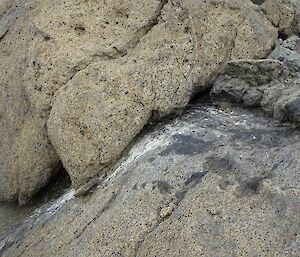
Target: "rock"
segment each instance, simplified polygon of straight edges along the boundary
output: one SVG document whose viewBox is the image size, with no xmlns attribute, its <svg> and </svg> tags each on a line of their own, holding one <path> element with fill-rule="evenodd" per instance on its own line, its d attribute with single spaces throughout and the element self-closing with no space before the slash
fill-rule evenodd
<svg viewBox="0 0 300 257">
<path fill-rule="evenodd" d="M 226 101 L 238 103 L 247 107 L 258 107 L 263 97 L 264 89 L 267 85 L 276 81 L 280 82 L 288 71 L 281 62 L 276 60 L 267 59 L 265 60 L 241 60 L 228 62 L 227 64 L 221 72 L 219 76 L 215 81 L 210 94 L 213 99 L 220 102 Z"/>
<path fill-rule="evenodd" d="M 291 35 L 295 34 L 299 35 L 300 33 L 300 8 L 299 4 L 297 0 L 266 0 L 264 4 L 266 14 L 269 19 L 279 30 L 283 34 L 291 36 Z"/>
<path fill-rule="evenodd" d="M 170 1 L 161 7 L 161 13 L 157 15 L 157 21 L 147 32 L 137 36 L 136 43 L 123 57 L 96 62 L 78 73 L 64 88 L 60 89 L 55 100 L 48 124 L 48 130 L 51 141 L 72 179 L 73 184 L 77 187 L 85 183 L 94 176 L 111 168 L 116 162 L 132 140 L 150 120 L 157 119 L 176 113 L 184 108 L 188 102 L 192 94 L 205 88 L 205 83 L 220 67 L 223 62 L 232 58 L 249 57 L 254 58 L 264 56 L 268 54 L 275 41 L 276 31 L 266 19 L 249 3 L 222 1 L 204 3 L 189 1 L 183 4 L 179 1 Z M 199 76 L 203 79 L 201 83 L 193 77 L 195 65 L 201 70 Z M 224 24 L 231 29 L 221 32 L 220 30 Z M 200 35 L 205 34 L 204 38 L 198 37 L 194 43 L 193 35 Z M 224 13 L 224 17 L 218 18 L 221 8 Z M 220 36 L 220 34 L 230 40 L 225 42 Z M 257 22 L 260 26 L 254 26 L 252 21 Z M 251 34 L 251 37 L 244 36 L 246 32 Z M 193 58 L 197 50 L 196 60 Z M 212 46 L 219 49 L 210 49 Z M 246 52 L 245 48 L 252 50 Z M 233 55 L 228 55 L 229 50 Z"/>
<path fill-rule="evenodd" d="M 48 129 L 51 140 L 70 176 L 74 185 L 80 185 L 107 167 L 110 168 L 116 161 L 125 148 L 142 129 L 154 111 L 159 117 L 168 115 L 186 106 L 192 91 L 192 85 L 188 80 L 193 60 L 193 46 L 189 33 L 185 33 L 186 18 L 177 13 L 169 4 L 162 15 L 162 19 L 166 18 L 167 22 L 162 22 L 153 28 L 141 39 L 139 44 L 126 56 L 122 58 L 95 63 L 76 75 L 67 85 L 64 89 L 60 90 L 53 107 L 48 124 Z M 175 27 L 176 23 L 181 24 Z"/>
<path fill-rule="evenodd" d="M 300 98 L 299 83 L 300 85 L 299 62 L 299 47 L 300 41 L 297 36 L 293 36 L 285 41 L 268 56 L 277 60 L 268 59 L 264 60 L 242 60 L 229 62 L 220 73 L 219 77 L 215 80 L 211 93 L 212 98 L 217 102 L 232 102 L 240 104 L 246 107 L 260 107 L 270 115 L 283 122 L 293 122 L 298 124 L 300 120 L 298 103 Z"/>
<path fill-rule="evenodd" d="M 241 58 L 262 58 L 269 54 L 277 37 L 277 31 L 253 3 L 247 0 L 239 1 L 220 0 L 214 1 L 143 0 L 133 1 L 83 1 L 18 0 L 9 3 L 6 1 L 0 16 L 0 53 L 1 57 L 0 82 L 1 93 L 0 112 L 0 135 L 4 140 L 0 147 L 0 152 L 3 157 L 0 163 L 0 200 L 18 200 L 23 203 L 48 181 L 62 160 L 76 187 L 115 163 L 127 146 L 149 120 L 156 120 L 165 116 L 180 112 L 188 102 L 192 94 L 205 89 L 206 84 L 227 60 Z M 123 112 L 125 105 L 129 114 Z"/>
<path fill-rule="evenodd" d="M 299 170 L 300 130 L 286 126 L 276 126 L 275 122 L 261 114 L 254 114 L 245 110 L 231 108 L 223 110 L 210 106 L 195 106 L 178 118 L 153 128 L 138 139 L 116 171 L 112 174 L 89 195 L 84 198 L 74 198 L 72 190 L 54 202 L 44 206 L 11 231 L 0 236 L 1 253 L 2 257 L 13 256 L 124 256 L 208 256 L 279 256 L 300 256 L 299 225 L 300 210 L 299 197 L 300 187 Z"/>
<path fill-rule="evenodd" d="M 209 86 L 209 83 L 215 73 L 229 60 L 243 59 L 251 59 L 264 58 L 269 54 L 273 47 L 277 38 L 277 31 L 255 5 L 248 0 L 244 0 L 240 1 L 236 0 L 232 1 L 228 0 L 216 0 L 210 1 L 186 0 L 186 4 L 189 9 L 191 20 L 191 27 L 196 40 L 197 58 L 196 67 L 193 72 L 193 80 L 196 85 L 200 85 L 202 89 Z"/>
<path fill-rule="evenodd" d="M 274 49 L 274 51 L 267 57 L 272 59 L 276 59 L 284 63 L 289 69 L 292 73 L 300 72 L 300 38 L 297 36 L 291 36 L 281 44 L 281 45 Z"/>
<path fill-rule="evenodd" d="M 80 71 L 94 62 L 121 57 L 138 42 L 141 36 L 148 31 L 156 20 L 162 5 L 162 1 L 151 1 L 147 4 L 143 1 L 125 2 L 121 4 L 117 1 L 91 3 L 84 1 L 63 1 L 21 1 L 14 5 L 1 17 L 0 51 L 1 57 L 0 84 L 2 97 L 0 103 L 1 110 L 0 135 L 3 140 L 0 147 L 1 158 L 0 167 L 1 178 L 0 183 L 0 200 L 14 200 L 19 198 L 19 202 L 24 202 L 26 198 L 32 196 L 53 175 L 60 160 L 50 142 L 46 126 L 55 93 Z"/>
</svg>

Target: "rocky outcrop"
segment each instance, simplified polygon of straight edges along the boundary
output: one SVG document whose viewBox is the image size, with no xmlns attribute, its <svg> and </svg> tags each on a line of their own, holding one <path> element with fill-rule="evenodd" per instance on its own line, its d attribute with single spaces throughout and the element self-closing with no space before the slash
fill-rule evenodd
<svg viewBox="0 0 300 257">
<path fill-rule="evenodd" d="M 274 41 L 277 36 L 277 32 L 266 19 L 266 17 L 260 12 L 258 7 L 248 0 L 237 1 L 223 0 L 202 1 L 192 0 L 186 0 L 190 13 L 192 30 L 195 37 L 197 50 L 195 54 L 197 55 L 196 66 L 193 72 L 193 80 L 195 84 L 209 86 L 209 82 L 218 70 L 229 60 L 244 59 L 248 58 L 251 59 L 263 58 L 267 56 L 274 45 Z"/>
<path fill-rule="evenodd" d="M 108 58 L 108 60 L 97 62 L 78 73 L 64 88 L 59 91 L 52 110 L 48 124 L 49 137 L 76 187 L 82 184 L 92 177 L 109 169 L 116 161 L 128 145 L 148 121 L 176 113 L 184 108 L 188 102 L 192 94 L 205 88 L 207 82 L 221 66 L 227 60 L 245 57 L 255 58 L 267 55 L 275 42 L 276 31 L 262 14 L 258 12 L 252 4 L 247 1 L 223 1 L 185 1 L 170 1 L 161 7 L 155 22 L 147 33 L 140 33 L 131 43 L 126 55 L 119 58 Z"/>
<path fill-rule="evenodd" d="M 297 36 L 293 36 L 284 42 L 271 53 L 269 57 L 274 59 L 256 60 L 247 60 L 233 61 L 228 63 L 214 83 L 211 93 L 212 98 L 217 102 L 232 102 L 240 104 L 246 107 L 260 107 L 270 115 L 283 122 L 290 121 L 298 124 L 300 121 L 300 107 L 299 103 L 300 99 L 299 82 L 300 84 L 299 63 L 300 57 L 299 52 L 300 40 Z"/>
<path fill-rule="evenodd" d="M 290 35 L 288 36 L 295 34 L 300 35 L 300 8 L 298 0 L 266 0 L 264 6 L 265 11 L 267 15 L 267 16 L 270 20 L 279 30 L 284 35 Z"/>
<path fill-rule="evenodd" d="M 1 1 L 0 42 L 1 67 L 0 72 L 1 101 L 0 106 L 0 136 L 3 140 L 0 147 L 1 158 L 0 163 L 0 200 L 16 200 L 24 204 L 54 173 L 61 160 L 76 186 L 83 183 L 112 165 L 120 156 L 126 147 L 149 120 L 157 119 L 178 112 L 187 104 L 191 95 L 205 88 L 207 82 L 220 68 L 226 61 L 239 58 L 263 58 L 269 53 L 277 37 L 277 31 L 255 5 L 248 0 L 238 1 L 221 0 L 205 1 L 149 0 L 127 1 L 88 1 L 78 0 L 58 1 L 16 0 L 15 2 Z"/>
<path fill-rule="evenodd" d="M 244 110 L 232 109 L 221 110 L 211 106 L 196 106 L 188 111 L 181 117 L 151 130 L 140 137 L 116 171 L 95 189 L 94 193 L 81 198 L 73 198 L 73 190 L 67 193 L 52 204 L 41 208 L 9 233 L 0 236 L 0 253 L 3 257 L 12 256 L 140 256 L 218 256 L 222 257 L 243 256 L 299 256 L 299 219 L 300 215 L 299 192 L 299 163 L 300 137 L 299 130 L 291 127 L 281 126 L 261 114 L 254 114 Z"/>
</svg>

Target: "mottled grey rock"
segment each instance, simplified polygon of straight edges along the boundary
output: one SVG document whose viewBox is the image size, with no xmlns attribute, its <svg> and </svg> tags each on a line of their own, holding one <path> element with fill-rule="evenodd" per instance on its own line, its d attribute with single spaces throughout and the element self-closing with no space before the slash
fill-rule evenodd
<svg viewBox="0 0 300 257">
<path fill-rule="evenodd" d="M 286 40 L 271 53 L 268 58 L 278 59 L 276 60 L 269 59 L 263 60 L 244 60 L 228 62 L 215 81 L 211 91 L 211 95 L 214 101 L 219 102 L 233 102 L 248 107 L 260 107 L 270 115 L 283 122 L 289 121 L 299 124 L 300 119 L 299 104 L 298 106 L 300 93 L 299 84 L 300 84 L 299 63 L 300 57 L 299 52 L 300 40 L 296 35 Z"/>
<path fill-rule="evenodd" d="M 20 256 L 129 256 L 218 256 L 222 257 L 243 256 L 251 257 L 262 256 L 299 256 L 300 242 L 299 234 L 300 200 L 300 181 L 299 176 L 300 158 L 300 131 L 289 126 L 277 126 L 275 122 L 261 114 L 255 114 L 244 110 L 234 109 L 221 110 L 210 106 L 199 106 L 190 109 L 181 117 L 151 129 L 138 139 L 127 155 L 113 173 L 89 195 L 82 198 L 73 198 L 73 189 L 53 203 L 43 207 L 9 233 L 3 234 L 0 240 L 0 253 L 3 257 Z"/>
<path fill-rule="evenodd" d="M 255 107 L 259 106 L 262 100 L 265 86 L 271 83 L 282 81 L 288 72 L 287 68 L 279 61 L 270 59 L 264 60 L 246 60 L 232 61 L 227 63 L 214 83 L 213 87 L 210 94 L 213 100 L 221 102 L 231 102 L 238 103 L 247 107 Z"/>
<path fill-rule="evenodd" d="M 297 36 L 292 36 L 286 40 L 271 53 L 267 58 L 276 59 L 282 62 L 289 68 L 291 72 L 295 73 L 300 71 L 300 38 Z"/>
</svg>

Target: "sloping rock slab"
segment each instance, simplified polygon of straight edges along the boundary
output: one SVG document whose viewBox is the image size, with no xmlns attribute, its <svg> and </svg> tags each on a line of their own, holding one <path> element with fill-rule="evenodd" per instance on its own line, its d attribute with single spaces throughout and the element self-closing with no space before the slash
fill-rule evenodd
<svg viewBox="0 0 300 257">
<path fill-rule="evenodd" d="M 73 198 L 73 190 L 63 196 L 50 206 L 45 206 L 10 233 L 3 236 L 0 242 L 0 255 L 7 257 L 14 256 L 140 256 L 215 256 L 219 257 L 246 256 L 299 256 L 300 252 L 299 221 L 300 215 L 300 182 L 299 175 L 300 131 L 294 128 L 278 126 L 271 120 L 260 114 L 254 114 L 244 110 L 233 109 L 221 110 L 211 106 L 200 106 L 192 108 L 181 117 L 144 133 L 114 173 L 110 176 L 90 195 L 80 198 Z"/>
</svg>

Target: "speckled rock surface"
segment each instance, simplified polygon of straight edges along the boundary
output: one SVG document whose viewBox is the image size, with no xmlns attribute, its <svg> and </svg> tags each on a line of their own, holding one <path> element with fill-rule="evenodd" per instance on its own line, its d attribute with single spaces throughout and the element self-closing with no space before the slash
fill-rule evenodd
<svg viewBox="0 0 300 257">
<path fill-rule="evenodd" d="M 229 60 L 244 59 L 254 59 L 266 57 L 270 52 L 277 38 L 277 31 L 261 12 L 259 11 L 259 7 L 248 0 L 214 0 L 210 1 L 186 0 L 186 3 L 189 8 L 191 20 L 192 31 L 195 36 L 197 51 L 196 53 L 197 57 L 196 66 L 193 72 L 193 82 L 196 84 L 209 86 L 208 82 L 223 65 Z"/>
<path fill-rule="evenodd" d="M 243 256 L 251 257 L 260 256 L 283 256 L 294 257 L 299 256 L 300 242 L 299 232 L 300 202 L 299 166 L 300 134 L 299 130 L 286 126 L 278 126 L 271 120 L 260 114 L 237 109 L 222 110 L 211 106 L 196 106 L 187 111 L 182 117 L 151 129 L 138 139 L 121 164 L 93 193 L 81 198 L 74 198 L 72 190 L 51 204 L 41 208 L 10 231 L 0 236 L 0 253 L 3 257 L 20 256 L 125 256 L 218 256 L 222 257 Z"/>
<path fill-rule="evenodd" d="M 122 152 L 126 146 L 149 120 L 176 113 L 186 105 L 191 95 L 203 89 L 211 76 L 228 60 L 239 58 L 263 58 L 271 51 L 277 37 L 277 31 L 252 2 L 248 0 L 238 1 L 221 0 L 215 1 L 142 0 L 134 1 L 94 1 L 76 0 L 58 1 L 17 0 L 13 2 L 1 1 L 0 32 L 0 85 L 1 91 L 0 112 L 0 137 L 4 139 L 0 146 L 0 200 L 18 200 L 22 205 L 41 187 L 47 183 L 61 160 L 68 171 L 75 185 L 81 184 L 114 162 Z M 87 73 L 95 74 L 102 73 L 103 79 L 111 75 L 110 81 L 106 82 L 83 74 Z M 121 124 L 125 114 L 120 111 L 121 105 L 125 105 L 130 112 L 127 121 Z M 79 80 L 89 88 L 89 92 L 83 92 L 84 88 L 81 84 L 76 92 L 76 84 Z M 47 124 L 53 104 L 52 120 L 48 123 L 52 143 L 48 136 Z M 69 92 L 76 101 L 70 103 Z M 90 131 L 83 136 L 82 128 Z M 128 96 L 119 96 L 126 92 Z M 115 97 L 111 92 L 118 92 Z M 71 108 L 77 108 L 77 113 Z M 90 106 L 86 106 L 90 99 Z"/>
<path fill-rule="evenodd" d="M 48 124 L 50 138 L 65 167 L 68 171 L 75 186 L 82 184 L 95 175 L 102 172 L 116 162 L 122 152 L 149 120 L 153 120 L 176 113 L 185 107 L 193 93 L 203 89 L 207 80 L 218 70 L 224 61 L 244 57 L 254 58 L 267 56 L 277 37 L 276 31 L 265 17 L 257 11 L 255 6 L 249 2 L 210 1 L 206 3 L 201 1 L 196 2 L 190 1 L 169 1 L 164 4 L 158 14 L 156 23 L 145 33 L 137 36 L 138 44 L 128 50 L 126 55 L 120 58 L 113 58 L 92 64 L 77 74 L 59 93 L 53 107 Z M 195 82 L 194 74 L 198 77 Z"/>
<path fill-rule="evenodd" d="M 53 144 L 70 175 L 74 185 L 80 185 L 96 174 L 115 163 L 124 149 L 142 129 L 147 122 L 173 113 L 184 108 L 187 104 L 192 92 L 193 86 L 189 78 L 193 62 L 194 49 L 191 36 L 185 29 L 188 24 L 187 17 L 179 5 L 175 7 L 170 4 L 166 4 L 160 18 L 161 22 L 153 28 L 142 38 L 137 46 L 124 57 L 95 63 L 79 73 L 60 91 L 53 106 L 48 124 L 48 131 Z"/>
<path fill-rule="evenodd" d="M 1 146 L 1 174 L 0 199 L 18 199 L 22 203 L 38 189 L 45 184 L 59 162 L 59 158 L 49 141 L 46 128 L 46 124 L 51 108 L 51 102 L 56 91 L 63 86 L 80 70 L 87 66 L 92 62 L 114 56 L 122 56 L 135 40 L 136 36 L 154 21 L 162 3 L 158 1 L 149 1 L 147 5 L 144 1 L 127 2 L 109 1 L 106 5 L 102 2 L 72 1 L 20 1 L 3 15 L 0 22 L 1 34 L 1 72 L 0 81 L 2 97 L 1 104 L 1 138 L 5 139 Z"/>
<path fill-rule="evenodd" d="M 279 31 L 287 35 L 291 35 L 295 34 L 300 35 L 300 8 L 299 1 L 297 0 L 266 0 L 264 4 L 264 9 L 267 15 L 267 16 L 274 25 L 276 27 L 280 30 Z"/>
</svg>

